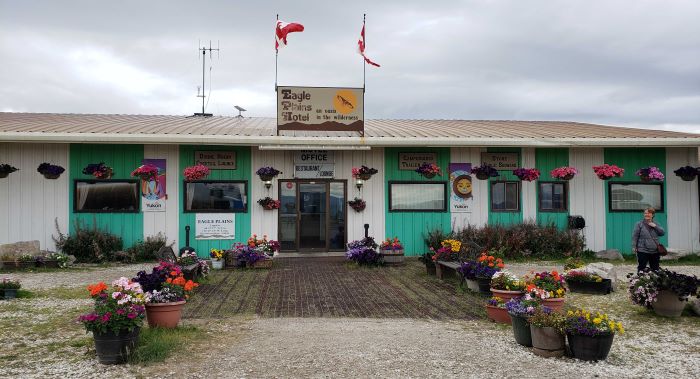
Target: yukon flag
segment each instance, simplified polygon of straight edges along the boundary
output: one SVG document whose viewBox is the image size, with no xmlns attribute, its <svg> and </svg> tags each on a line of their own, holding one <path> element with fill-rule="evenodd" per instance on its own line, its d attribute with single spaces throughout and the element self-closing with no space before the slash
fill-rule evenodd
<svg viewBox="0 0 700 379">
<path fill-rule="evenodd" d="M 380 67 L 380 65 L 372 61 L 367 57 L 365 55 L 365 27 L 364 23 L 362 29 L 361 33 L 360 38 L 358 41 L 358 50 L 359 52 L 363 57 L 366 63 L 378 67 Z"/>
<path fill-rule="evenodd" d="M 287 46 L 287 34 L 294 32 L 300 32 L 304 31 L 304 26 L 300 24 L 296 23 L 289 23 L 277 20 L 276 26 L 275 37 L 276 37 L 275 46 L 276 51 L 281 47 Z"/>
</svg>

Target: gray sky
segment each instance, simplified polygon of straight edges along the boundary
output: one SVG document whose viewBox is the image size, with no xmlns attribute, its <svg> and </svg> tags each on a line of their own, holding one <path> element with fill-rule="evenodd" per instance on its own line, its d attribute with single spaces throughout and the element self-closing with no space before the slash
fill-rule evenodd
<svg viewBox="0 0 700 379">
<path fill-rule="evenodd" d="M 305 32 L 290 34 L 289 46 L 279 51 L 279 85 L 362 87 L 363 63 L 356 49 L 363 13 L 367 13 L 367 55 L 383 67 L 366 67 L 365 118 L 564 120 L 696 132 L 700 133 L 700 0 L 651 1 L 633 0 L 542 1 L 538 0 L 468 1 L 257 1 L 0 1 L 0 111 L 35 112 L 134 114 L 190 114 L 201 110 L 201 100 L 195 97 L 202 80 L 197 41 L 219 43 L 221 51 L 211 64 L 211 96 L 206 110 L 217 115 L 235 115 L 234 104 L 247 108 L 246 116 L 275 116 L 274 26 L 276 12 L 283 21 L 303 23 Z"/>
</svg>

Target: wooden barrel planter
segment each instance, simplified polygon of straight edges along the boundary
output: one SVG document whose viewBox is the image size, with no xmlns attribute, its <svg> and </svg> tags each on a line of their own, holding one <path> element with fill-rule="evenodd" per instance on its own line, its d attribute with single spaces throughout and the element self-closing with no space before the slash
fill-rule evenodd
<svg viewBox="0 0 700 379">
<path fill-rule="evenodd" d="M 385 264 L 404 264 L 404 249 L 398 250 L 388 250 L 382 249 L 384 250 L 380 250 L 380 254 L 383 258 Z"/>
<path fill-rule="evenodd" d="M 614 334 L 611 333 L 606 335 L 590 336 L 574 334 L 567 334 L 570 349 L 573 356 L 575 358 L 586 361 L 597 361 L 604 360 L 607 358 L 613 342 Z"/>
</svg>

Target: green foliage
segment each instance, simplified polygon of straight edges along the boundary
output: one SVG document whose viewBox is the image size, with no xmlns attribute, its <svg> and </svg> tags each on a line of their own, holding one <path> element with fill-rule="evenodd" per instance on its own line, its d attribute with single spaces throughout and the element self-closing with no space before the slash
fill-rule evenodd
<svg viewBox="0 0 700 379">
<path fill-rule="evenodd" d="M 114 260 L 116 252 L 122 249 L 123 242 L 120 237 L 99 229 L 93 221 L 93 228 L 86 228 L 81 224 L 80 220 L 76 220 L 75 225 L 75 231 L 74 235 L 66 235 L 61 232 L 56 221 L 56 229 L 59 237 L 53 237 L 56 247 L 64 253 L 75 256 L 77 262 L 98 263 Z"/>
<path fill-rule="evenodd" d="M 550 327 L 555 329 L 561 334 L 565 334 L 566 321 L 566 317 L 562 314 L 550 310 L 540 309 L 536 309 L 533 315 L 528 318 L 528 322 L 532 325 L 536 327 Z"/>
<path fill-rule="evenodd" d="M 128 263 L 150 261 L 157 260 L 156 254 L 162 247 L 166 245 L 167 241 L 166 237 L 163 234 L 159 233 L 154 236 L 148 236 L 145 241 L 139 241 L 131 247 L 116 256 L 117 259 Z"/>
<path fill-rule="evenodd" d="M 448 239 L 452 238 L 452 233 L 447 233 L 440 229 L 436 229 L 428 230 L 424 236 L 427 245 L 435 251 L 442 247 L 442 241 Z"/>
<path fill-rule="evenodd" d="M 163 361 L 174 353 L 187 351 L 189 343 L 202 337 L 203 332 L 193 326 L 185 326 L 172 329 L 154 328 L 145 328 L 141 330 L 139 343 L 135 351 L 130 357 L 130 363 L 146 365 L 152 363 Z"/>
</svg>

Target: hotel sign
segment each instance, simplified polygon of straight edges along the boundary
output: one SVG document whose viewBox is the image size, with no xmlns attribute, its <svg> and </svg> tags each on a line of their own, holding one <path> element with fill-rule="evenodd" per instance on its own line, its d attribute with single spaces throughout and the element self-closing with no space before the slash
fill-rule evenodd
<svg viewBox="0 0 700 379">
<path fill-rule="evenodd" d="M 514 170 L 518 168 L 518 160 L 519 154 L 515 153 L 488 153 L 484 152 L 486 153 L 481 153 L 481 160 L 482 164 L 487 164 L 499 170 L 507 171 L 508 170 Z"/>
<path fill-rule="evenodd" d="M 195 240 L 212 240 L 235 239 L 235 214 L 218 213 L 210 214 L 197 213 L 196 215 Z"/>
<path fill-rule="evenodd" d="M 432 163 L 437 165 L 437 153 L 399 153 L 399 170 L 414 170 L 421 166 L 424 163 Z"/>
<path fill-rule="evenodd" d="M 236 153 L 232 151 L 195 151 L 195 156 L 194 158 L 195 164 L 202 164 L 210 169 L 229 170 L 236 170 Z"/>
<path fill-rule="evenodd" d="M 277 87 L 277 130 L 303 130 L 346 131 L 364 131 L 364 93 L 362 88 L 298 87 Z"/>
</svg>

